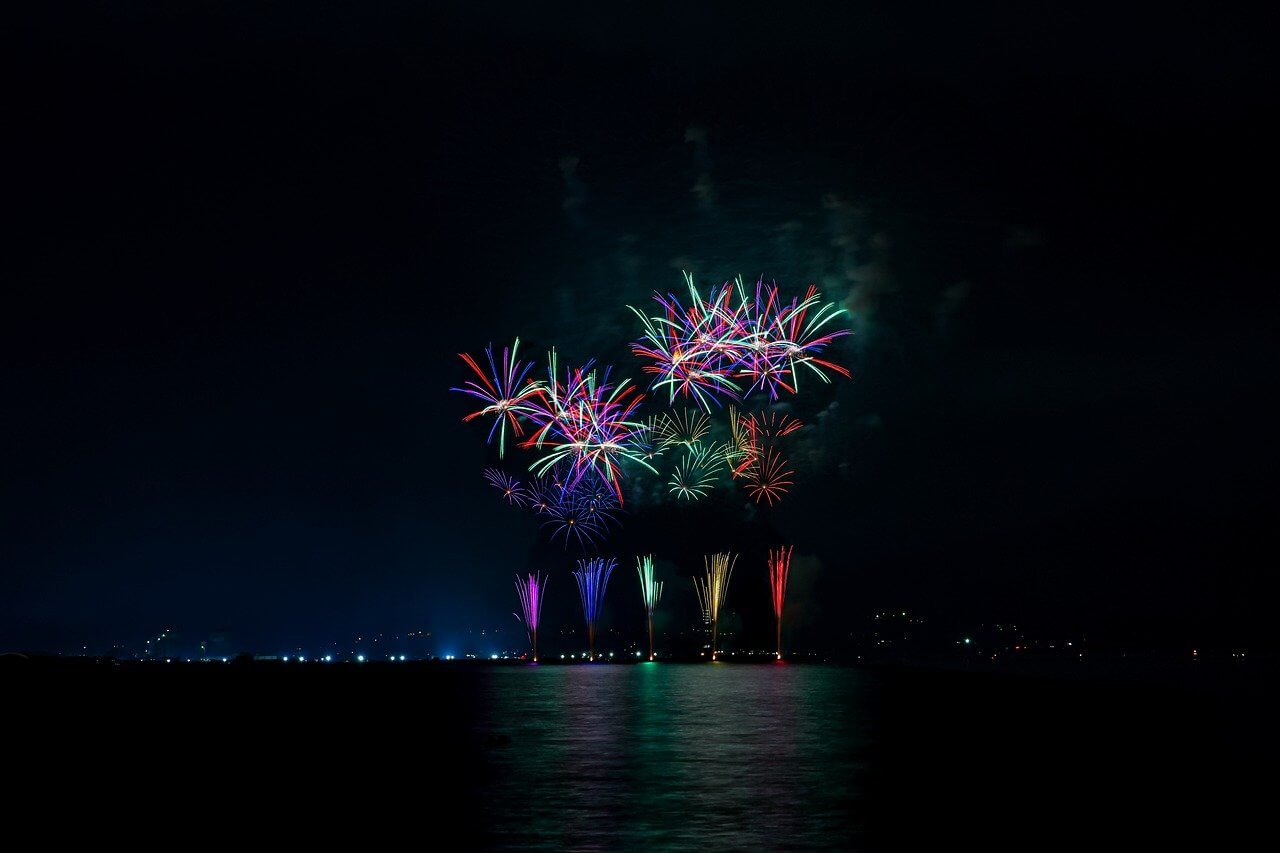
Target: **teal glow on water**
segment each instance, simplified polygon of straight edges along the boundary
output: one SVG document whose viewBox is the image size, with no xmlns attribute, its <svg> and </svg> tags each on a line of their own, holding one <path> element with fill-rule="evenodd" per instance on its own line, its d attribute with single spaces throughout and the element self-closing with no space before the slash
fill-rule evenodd
<svg viewBox="0 0 1280 853">
<path fill-rule="evenodd" d="M 817 846 L 856 837 L 861 830 L 853 805 L 860 800 L 868 719 L 865 710 L 867 676 L 857 670 L 815 666 L 658 664 L 626 666 L 546 666 L 495 670 L 483 681 L 482 729 L 488 733 L 485 823 L 493 843 L 563 849 L 643 845 L 761 848 Z"/>
</svg>

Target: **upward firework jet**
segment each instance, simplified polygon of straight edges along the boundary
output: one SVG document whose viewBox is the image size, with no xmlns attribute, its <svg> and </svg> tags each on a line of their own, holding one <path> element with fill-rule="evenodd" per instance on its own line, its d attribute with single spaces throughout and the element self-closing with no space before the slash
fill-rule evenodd
<svg viewBox="0 0 1280 853">
<path fill-rule="evenodd" d="M 712 660 L 716 660 L 717 652 L 716 644 L 719 613 L 726 599 L 728 586 L 737 556 L 725 553 L 719 553 L 705 558 L 706 578 L 694 578 L 695 590 L 704 613 L 709 617 L 712 630 Z"/>
<path fill-rule="evenodd" d="M 589 660 L 594 660 L 594 642 L 596 622 L 601 610 L 608 581 L 612 571 L 616 565 L 616 560 L 612 558 L 593 558 L 578 560 L 579 568 L 573 572 L 578 585 L 582 607 L 588 631 L 589 647 Z"/>
<path fill-rule="evenodd" d="M 789 546 L 768 551 L 768 562 L 773 608 L 775 613 L 777 629 L 777 658 L 781 661 L 781 640 L 782 618 L 789 568 L 793 547 Z"/>
<path fill-rule="evenodd" d="M 654 610 L 661 597 L 663 583 L 654 579 L 653 555 L 647 555 L 642 557 L 637 557 L 637 570 L 640 580 L 642 596 L 647 613 L 649 641 L 649 660 L 654 660 L 653 627 L 653 616 Z"/>
<path fill-rule="evenodd" d="M 547 581 L 540 572 L 529 574 L 525 579 L 517 575 L 515 583 L 520 601 L 523 614 L 523 621 L 528 631 L 532 648 L 532 660 L 537 663 L 537 634 Z"/>
</svg>

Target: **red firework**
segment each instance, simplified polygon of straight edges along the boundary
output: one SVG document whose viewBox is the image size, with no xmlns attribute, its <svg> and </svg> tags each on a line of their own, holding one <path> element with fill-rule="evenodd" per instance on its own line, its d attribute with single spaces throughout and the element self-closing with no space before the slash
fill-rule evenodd
<svg viewBox="0 0 1280 853">
<path fill-rule="evenodd" d="M 794 475 L 794 471 L 786 469 L 787 461 L 775 450 L 771 448 L 764 450 L 756 459 L 754 464 L 744 472 L 749 484 L 745 489 L 757 503 L 767 499 L 770 506 L 785 494 L 793 483 L 790 477 Z"/>
<path fill-rule="evenodd" d="M 781 661 L 781 634 L 782 618 L 786 589 L 793 546 L 786 546 L 775 550 L 771 549 L 768 553 L 768 564 L 772 594 L 772 601 L 776 619 L 777 631 L 777 659 Z"/>
</svg>

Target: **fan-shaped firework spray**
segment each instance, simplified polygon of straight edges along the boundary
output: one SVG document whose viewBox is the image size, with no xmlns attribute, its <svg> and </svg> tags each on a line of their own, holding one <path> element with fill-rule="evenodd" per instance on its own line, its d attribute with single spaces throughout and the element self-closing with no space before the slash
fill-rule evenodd
<svg viewBox="0 0 1280 853">
<path fill-rule="evenodd" d="M 532 660 L 537 663 L 537 634 L 546 586 L 549 578 L 543 579 L 541 572 L 529 574 L 525 579 L 517 575 L 515 584 L 520 601 L 523 614 L 523 621 L 528 631 L 532 649 Z"/>
<path fill-rule="evenodd" d="M 654 579 L 653 555 L 647 555 L 642 557 L 637 557 L 637 570 L 640 580 L 642 596 L 647 615 L 649 642 L 649 660 L 654 660 L 653 625 L 653 616 L 654 610 L 661 597 L 663 583 Z"/>
<path fill-rule="evenodd" d="M 768 553 L 768 562 L 773 608 L 775 613 L 777 629 L 777 658 L 781 661 L 781 634 L 782 618 L 786 589 L 793 546 L 771 549 Z"/>
<path fill-rule="evenodd" d="M 717 652 L 716 644 L 719 612 L 726 599 L 728 586 L 737 555 L 720 553 L 704 558 L 706 572 L 704 578 L 694 578 L 694 585 L 703 611 L 709 616 L 712 630 L 712 660 L 716 660 Z"/>
<path fill-rule="evenodd" d="M 588 632 L 589 648 L 589 660 L 594 660 L 594 642 L 596 622 L 601 610 L 607 584 L 612 571 L 616 565 L 616 560 L 612 558 L 593 558 L 578 560 L 578 570 L 573 571 L 580 593 L 580 598 Z"/>
</svg>

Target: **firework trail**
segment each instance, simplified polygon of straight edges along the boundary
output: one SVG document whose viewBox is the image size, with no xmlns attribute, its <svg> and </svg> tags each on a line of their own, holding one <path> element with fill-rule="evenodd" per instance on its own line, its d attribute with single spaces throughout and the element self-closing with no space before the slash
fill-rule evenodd
<svg viewBox="0 0 1280 853">
<path fill-rule="evenodd" d="M 523 614 L 523 621 L 528 631 L 532 649 L 532 660 L 536 663 L 538 659 L 537 646 L 537 633 L 540 620 L 545 591 L 549 578 L 544 579 L 540 573 L 530 573 L 525 579 L 517 575 L 515 583 Z M 521 618 L 517 613 L 517 619 Z"/>
<path fill-rule="evenodd" d="M 777 647 L 776 652 L 778 661 L 782 659 L 781 646 L 782 616 L 793 546 L 779 548 L 768 552 L 768 562 L 773 608 L 775 613 L 777 630 Z"/>
<path fill-rule="evenodd" d="M 716 643 L 719 613 L 726 599 L 728 587 L 737 555 L 720 553 L 703 558 L 706 572 L 704 578 L 694 578 L 695 590 L 704 613 L 709 619 L 712 631 L 712 661 L 716 661 L 717 653 Z"/>
<path fill-rule="evenodd" d="M 572 572 L 577 582 L 584 616 L 587 625 L 589 644 L 589 660 L 594 660 L 594 643 L 596 622 L 601 610 L 608 581 L 612 572 L 616 565 L 616 560 L 612 558 L 593 558 L 578 560 L 579 568 Z"/>
<path fill-rule="evenodd" d="M 646 609 L 647 615 L 649 642 L 649 661 L 654 660 L 653 625 L 653 615 L 655 608 L 661 597 L 664 582 L 654 580 L 653 555 L 647 555 L 642 557 L 637 557 L 637 571 L 639 576 L 643 601 Z"/>
<path fill-rule="evenodd" d="M 450 389 L 477 398 L 485 403 L 484 407 L 465 416 L 464 422 L 491 415 L 497 416 L 486 440 L 491 444 L 495 431 L 499 436 L 499 459 L 504 458 L 506 430 L 509 425 L 516 438 L 524 434 L 518 415 L 525 413 L 528 406 L 541 395 L 541 387 L 537 382 L 525 381 L 533 362 L 520 363 L 517 358 L 519 337 L 510 349 L 503 347 L 501 366 L 495 361 L 492 346 L 486 347 L 485 352 L 490 370 L 486 373 L 471 355 L 461 352 L 459 356 L 473 372 L 476 378 L 464 382 L 464 386 Z"/>
</svg>

